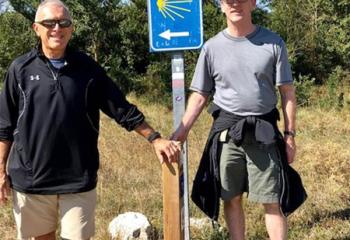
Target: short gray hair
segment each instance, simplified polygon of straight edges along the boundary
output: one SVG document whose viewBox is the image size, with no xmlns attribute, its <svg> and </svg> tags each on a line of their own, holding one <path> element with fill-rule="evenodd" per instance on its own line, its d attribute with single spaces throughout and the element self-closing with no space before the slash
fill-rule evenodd
<svg viewBox="0 0 350 240">
<path fill-rule="evenodd" d="M 39 18 L 39 14 L 45 6 L 50 4 L 57 5 L 63 7 L 67 14 L 68 14 L 70 20 L 71 18 L 70 12 L 67 6 L 60 0 L 45 0 L 41 2 L 38 7 L 36 13 L 35 17 L 35 21 L 36 21 L 40 20 L 37 18 Z"/>
</svg>

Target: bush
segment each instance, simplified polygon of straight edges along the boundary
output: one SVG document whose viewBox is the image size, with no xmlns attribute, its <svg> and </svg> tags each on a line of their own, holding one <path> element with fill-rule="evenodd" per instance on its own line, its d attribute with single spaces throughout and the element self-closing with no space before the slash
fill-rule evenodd
<svg viewBox="0 0 350 240">
<path fill-rule="evenodd" d="M 155 62 L 149 65 L 145 74 L 137 76 L 132 79 L 134 86 L 133 90 L 138 96 L 141 95 L 146 98 L 151 102 L 156 102 L 168 105 L 172 104 L 171 103 L 171 88 L 172 86 L 170 57 L 168 59 L 162 62 Z"/>
<path fill-rule="evenodd" d="M 312 95 L 312 89 L 315 82 L 315 79 L 311 77 L 308 75 L 299 75 L 299 76 L 295 82 L 294 84 L 296 88 L 297 105 L 300 106 L 308 106 L 310 103 L 310 99 Z"/>
<path fill-rule="evenodd" d="M 0 15 L 0 57 L 0 83 L 4 80 L 7 70 L 12 61 L 17 57 L 21 55 L 30 50 L 36 43 L 36 39 L 33 32 L 30 27 L 30 22 L 21 15 L 17 13 L 13 12 L 6 12 Z"/>
<path fill-rule="evenodd" d="M 321 100 L 323 101 L 320 101 L 321 107 L 328 108 L 343 108 L 345 104 L 345 98 L 346 90 L 349 86 L 349 72 L 343 70 L 342 66 L 337 66 L 332 72 L 329 76 L 326 82 L 326 85 L 327 93 L 326 97 Z"/>
</svg>

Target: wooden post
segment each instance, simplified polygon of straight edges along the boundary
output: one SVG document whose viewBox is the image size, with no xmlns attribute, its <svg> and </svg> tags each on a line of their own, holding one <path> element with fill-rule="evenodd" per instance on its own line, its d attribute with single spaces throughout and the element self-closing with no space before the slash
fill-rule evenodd
<svg viewBox="0 0 350 240">
<path fill-rule="evenodd" d="M 163 220 L 164 236 L 164 240 L 183 240 L 183 229 L 181 221 L 181 211 L 183 207 L 183 202 L 181 198 L 180 181 L 180 177 L 181 170 L 178 163 L 167 163 L 162 165 L 163 171 L 162 170 L 163 186 Z"/>
</svg>

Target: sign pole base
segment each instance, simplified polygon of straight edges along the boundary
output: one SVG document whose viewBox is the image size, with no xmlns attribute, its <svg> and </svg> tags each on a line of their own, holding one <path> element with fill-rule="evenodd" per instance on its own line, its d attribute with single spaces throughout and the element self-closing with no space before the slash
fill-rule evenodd
<svg viewBox="0 0 350 240">
<path fill-rule="evenodd" d="M 181 210 L 182 206 L 180 196 L 180 181 L 179 175 L 181 170 L 178 163 L 167 163 L 162 164 L 163 193 L 163 216 L 164 240 L 183 240 L 183 229 L 181 226 Z"/>
</svg>

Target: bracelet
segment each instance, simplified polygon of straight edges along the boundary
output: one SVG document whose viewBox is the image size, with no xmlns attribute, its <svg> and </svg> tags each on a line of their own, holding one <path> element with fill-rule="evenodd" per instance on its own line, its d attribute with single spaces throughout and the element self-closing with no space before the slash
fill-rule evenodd
<svg viewBox="0 0 350 240">
<path fill-rule="evenodd" d="M 296 131 L 294 130 L 290 130 L 292 131 L 284 131 L 284 135 L 288 135 L 294 137 L 296 136 Z"/>
<path fill-rule="evenodd" d="M 161 138 L 161 134 L 158 132 L 154 132 L 147 137 L 147 140 L 151 143 L 156 139 Z"/>
</svg>

